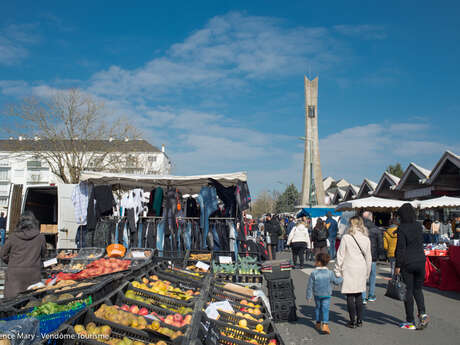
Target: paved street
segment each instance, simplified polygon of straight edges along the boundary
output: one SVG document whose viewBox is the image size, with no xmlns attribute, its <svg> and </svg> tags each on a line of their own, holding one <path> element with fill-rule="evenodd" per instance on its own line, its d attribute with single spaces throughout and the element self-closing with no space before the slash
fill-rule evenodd
<svg viewBox="0 0 460 345">
<path fill-rule="evenodd" d="M 398 328 L 399 323 L 403 322 L 405 317 L 403 303 L 384 297 L 387 280 L 389 276 L 389 266 L 383 263 L 378 265 L 378 272 L 376 293 L 378 301 L 365 305 L 364 320 L 364 325 L 362 329 L 349 329 L 345 325 L 348 320 L 348 314 L 346 304 L 346 299 L 336 287 L 331 301 L 330 320 L 331 335 L 321 335 L 314 328 L 314 301 L 307 304 L 305 296 L 308 277 L 314 266 L 308 264 L 305 269 L 292 271 L 292 277 L 295 285 L 299 320 L 295 323 L 277 323 L 277 327 L 287 345 L 329 344 L 358 345 L 362 344 L 385 345 L 408 344 L 425 345 L 451 345 L 459 343 L 460 331 L 460 293 L 446 292 L 428 288 L 424 290 L 425 300 L 427 310 L 431 317 L 431 322 L 427 329 L 420 331 L 403 330 Z M 282 254 L 282 258 L 287 256 L 287 252 Z"/>
</svg>

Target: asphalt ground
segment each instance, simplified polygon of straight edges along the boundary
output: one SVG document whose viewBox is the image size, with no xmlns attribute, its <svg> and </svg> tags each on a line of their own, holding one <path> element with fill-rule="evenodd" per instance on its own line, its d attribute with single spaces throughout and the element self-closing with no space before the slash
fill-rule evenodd
<svg viewBox="0 0 460 345">
<path fill-rule="evenodd" d="M 347 329 L 346 324 L 349 320 L 345 296 L 340 292 L 339 287 L 335 287 L 331 301 L 329 326 L 331 330 L 331 335 L 323 335 L 315 330 L 314 301 L 307 303 L 306 296 L 306 288 L 310 272 L 314 269 L 312 262 L 308 262 L 303 270 L 297 269 L 290 272 L 295 288 L 298 321 L 277 323 L 276 326 L 286 345 L 336 344 L 347 345 L 394 345 L 398 344 L 405 345 L 449 345 L 460 344 L 460 293 L 452 292 L 446 292 L 430 288 L 424 288 L 425 305 L 431 321 L 427 328 L 423 330 L 407 330 L 398 328 L 399 324 L 405 321 L 404 304 L 384 296 L 390 275 L 389 263 L 377 263 L 376 302 L 370 302 L 364 307 L 363 328 Z M 290 253 L 285 252 L 277 255 L 277 259 L 290 257 Z"/>
</svg>

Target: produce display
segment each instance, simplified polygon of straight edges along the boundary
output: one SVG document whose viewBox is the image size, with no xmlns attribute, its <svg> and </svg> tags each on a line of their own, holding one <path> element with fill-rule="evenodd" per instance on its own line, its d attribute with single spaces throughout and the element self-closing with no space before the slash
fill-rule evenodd
<svg viewBox="0 0 460 345">
<path fill-rule="evenodd" d="M 27 314 L 30 317 L 35 317 L 43 315 L 49 315 L 65 311 L 76 309 L 83 305 L 89 305 L 92 301 L 90 296 L 89 298 L 82 300 L 74 301 L 67 304 L 62 305 L 52 302 L 48 302 L 34 308 L 33 311 Z"/>
<path fill-rule="evenodd" d="M 115 337 L 111 337 L 112 333 L 112 330 L 110 326 L 106 325 L 99 327 L 97 327 L 95 323 L 91 322 L 85 326 L 78 324 L 73 327 L 74 331 L 82 338 L 87 338 L 91 340 L 96 340 L 103 343 L 111 345 L 167 345 L 166 341 L 160 341 L 152 343 L 147 344 L 143 342 L 131 339 L 127 337 L 123 337 L 122 339 Z"/>
<path fill-rule="evenodd" d="M 238 268 L 238 273 L 242 275 L 261 275 L 259 263 L 258 265 L 257 263 L 257 259 L 253 257 L 247 256 L 249 257 L 238 257 L 239 261 Z"/>
<path fill-rule="evenodd" d="M 84 292 L 79 292 L 78 294 L 74 295 L 69 293 L 65 293 L 58 295 L 50 294 L 45 296 L 40 300 L 32 299 L 23 307 L 20 309 L 28 309 L 41 306 L 42 305 L 48 303 L 55 303 L 60 301 L 64 301 L 70 299 L 78 298 L 82 297 L 83 293 Z"/>
<path fill-rule="evenodd" d="M 190 260 L 203 261 L 211 262 L 212 255 L 211 253 L 197 254 L 191 253 L 189 257 Z"/>
<path fill-rule="evenodd" d="M 168 337 L 171 339 L 175 339 L 180 336 L 183 336 L 183 333 L 166 327 L 162 327 L 158 321 L 155 321 L 149 324 L 147 320 L 143 315 L 139 315 L 125 310 L 118 306 L 108 306 L 104 304 L 95 312 L 95 316 L 98 318 L 107 320 L 124 326 L 129 327 L 140 330 L 144 330 L 148 328 L 159 333 Z M 133 311 L 137 311 L 136 308 L 132 308 Z"/>
<path fill-rule="evenodd" d="M 214 273 L 233 274 L 235 274 L 237 270 L 237 268 L 236 264 L 218 264 L 214 262 L 212 263 L 213 271 Z"/>
<path fill-rule="evenodd" d="M 184 300 L 186 301 L 190 300 L 195 296 L 200 294 L 199 290 L 195 291 L 191 290 L 184 290 L 178 287 L 175 287 L 170 281 L 166 280 L 160 280 L 156 275 L 151 275 L 149 280 L 145 278 L 142 279 L 142 282 L 136 281 L 132 282 L 132 286 L 135 288 L 148 291 L 156 294 L 169 297 L 180 300 Z"/>
<path fill-rule="evenodd" d="M 90 263 L 85 266 L 87 267 L 80 272 L 76 274 L 77 279 L 83 279 L 95 277 L 100 275 L 112 273 L 127 270 L 129 267 L 131 262 L 128 260 L 122 260 L 114 258 L 106 259 L 102 258 Z"/>
<path fill-rule="evenodd" d="M 153 298 L 143 297 L 137 294 L 135 291 L 131 290 L 127 290 L 124 295 L 126 298 L 131 300 L 136 301 L 150 305 L 159 307 L 165 310 L 166 312 L 171 313 L 178 313 L 182 315 L 185 315 L 193 312 L 193 309 L 189 307 L 181 306 L 182 307 L 177 307 L 169 306 L 163 303 L 161 303 L 154 299 Z"/>
<path fill-rule="evenodd" d="M 152 254 L 153 253 L 149 250 L 144 250 L 143 253 L 144 257 L 147 258 L 151 256 Z M 125 258 L 134 258 L 134 257 L 131 251 L 130 252 L 126 254 Z"/>
<path fill-rule="evenodd" d="M 72 252 L 60 251 L 56 257 L 58 258 L 56 259 L 70 259 L 74 258 L 79 254 L 76 252 Z"/>
</svg>

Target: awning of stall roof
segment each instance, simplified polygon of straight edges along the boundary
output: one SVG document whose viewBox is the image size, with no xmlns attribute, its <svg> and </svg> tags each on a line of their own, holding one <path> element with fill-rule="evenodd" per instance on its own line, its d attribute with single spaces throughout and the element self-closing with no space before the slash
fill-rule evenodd
<svg viewBox="0 0 460 345">
<path fill-rule="evenodd" d="M 425 209 L 446 208 L 459 208 L 460 206 L 460 198 L 458 197 L 443 196 L 441 197 L 432 199 L 417 201 L 417 206 L 421 209 Z"/>
<path fill-rule="evenodd" d="M 360 210 L 360 209 L 372 211 L 388 211 L 392 210 L 397 209 L 406 203 L 411 203 L 414 207 L 418 206 L 417 202 L 401 201 L 402 200 L 389 199 L 374 197 L 368 197 L 366 198 L 358 199 L 342 202 L 334 209 L 337 211 L 343 211 Z"/>
<path fill-rule="evenodd" d="M 92 183 L 95 185 L 109 185 L 118 186 L 123 189 L 140 188 L 149 191 L 154 187 L 166 187 L 170 186 L 178 189 L 183 193 L 191 193 L 189 194 L 199 193 L 201 188 L 209 183 L 209 179 L 211 178 L 219 182 L 226 187 L 235 185 L 239 182 L 247 181 L 247 172 L 241 172 L 216 174 L 185 176 L 165 175 L 141 175 L 99 172 L 85 171 L 81 174 L 80 182 L 85 182 Z"/>
</svg>

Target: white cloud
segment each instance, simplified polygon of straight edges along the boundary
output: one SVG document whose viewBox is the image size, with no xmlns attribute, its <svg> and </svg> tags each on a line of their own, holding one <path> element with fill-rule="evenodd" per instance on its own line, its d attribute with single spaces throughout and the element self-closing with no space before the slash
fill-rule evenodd
<svg viewBox="0 0 460 345">
<path fill-rule="evenodd" d="M 37 43 L 40 39 L 38 34 L 36 34 L 36 24 L 27 24 L 21 25 L 13 24 L 3 27 L 0 31 L 0 65 L 12 65 L 16 64 L 28 56 L 28 46 Z"/>
</svg>

